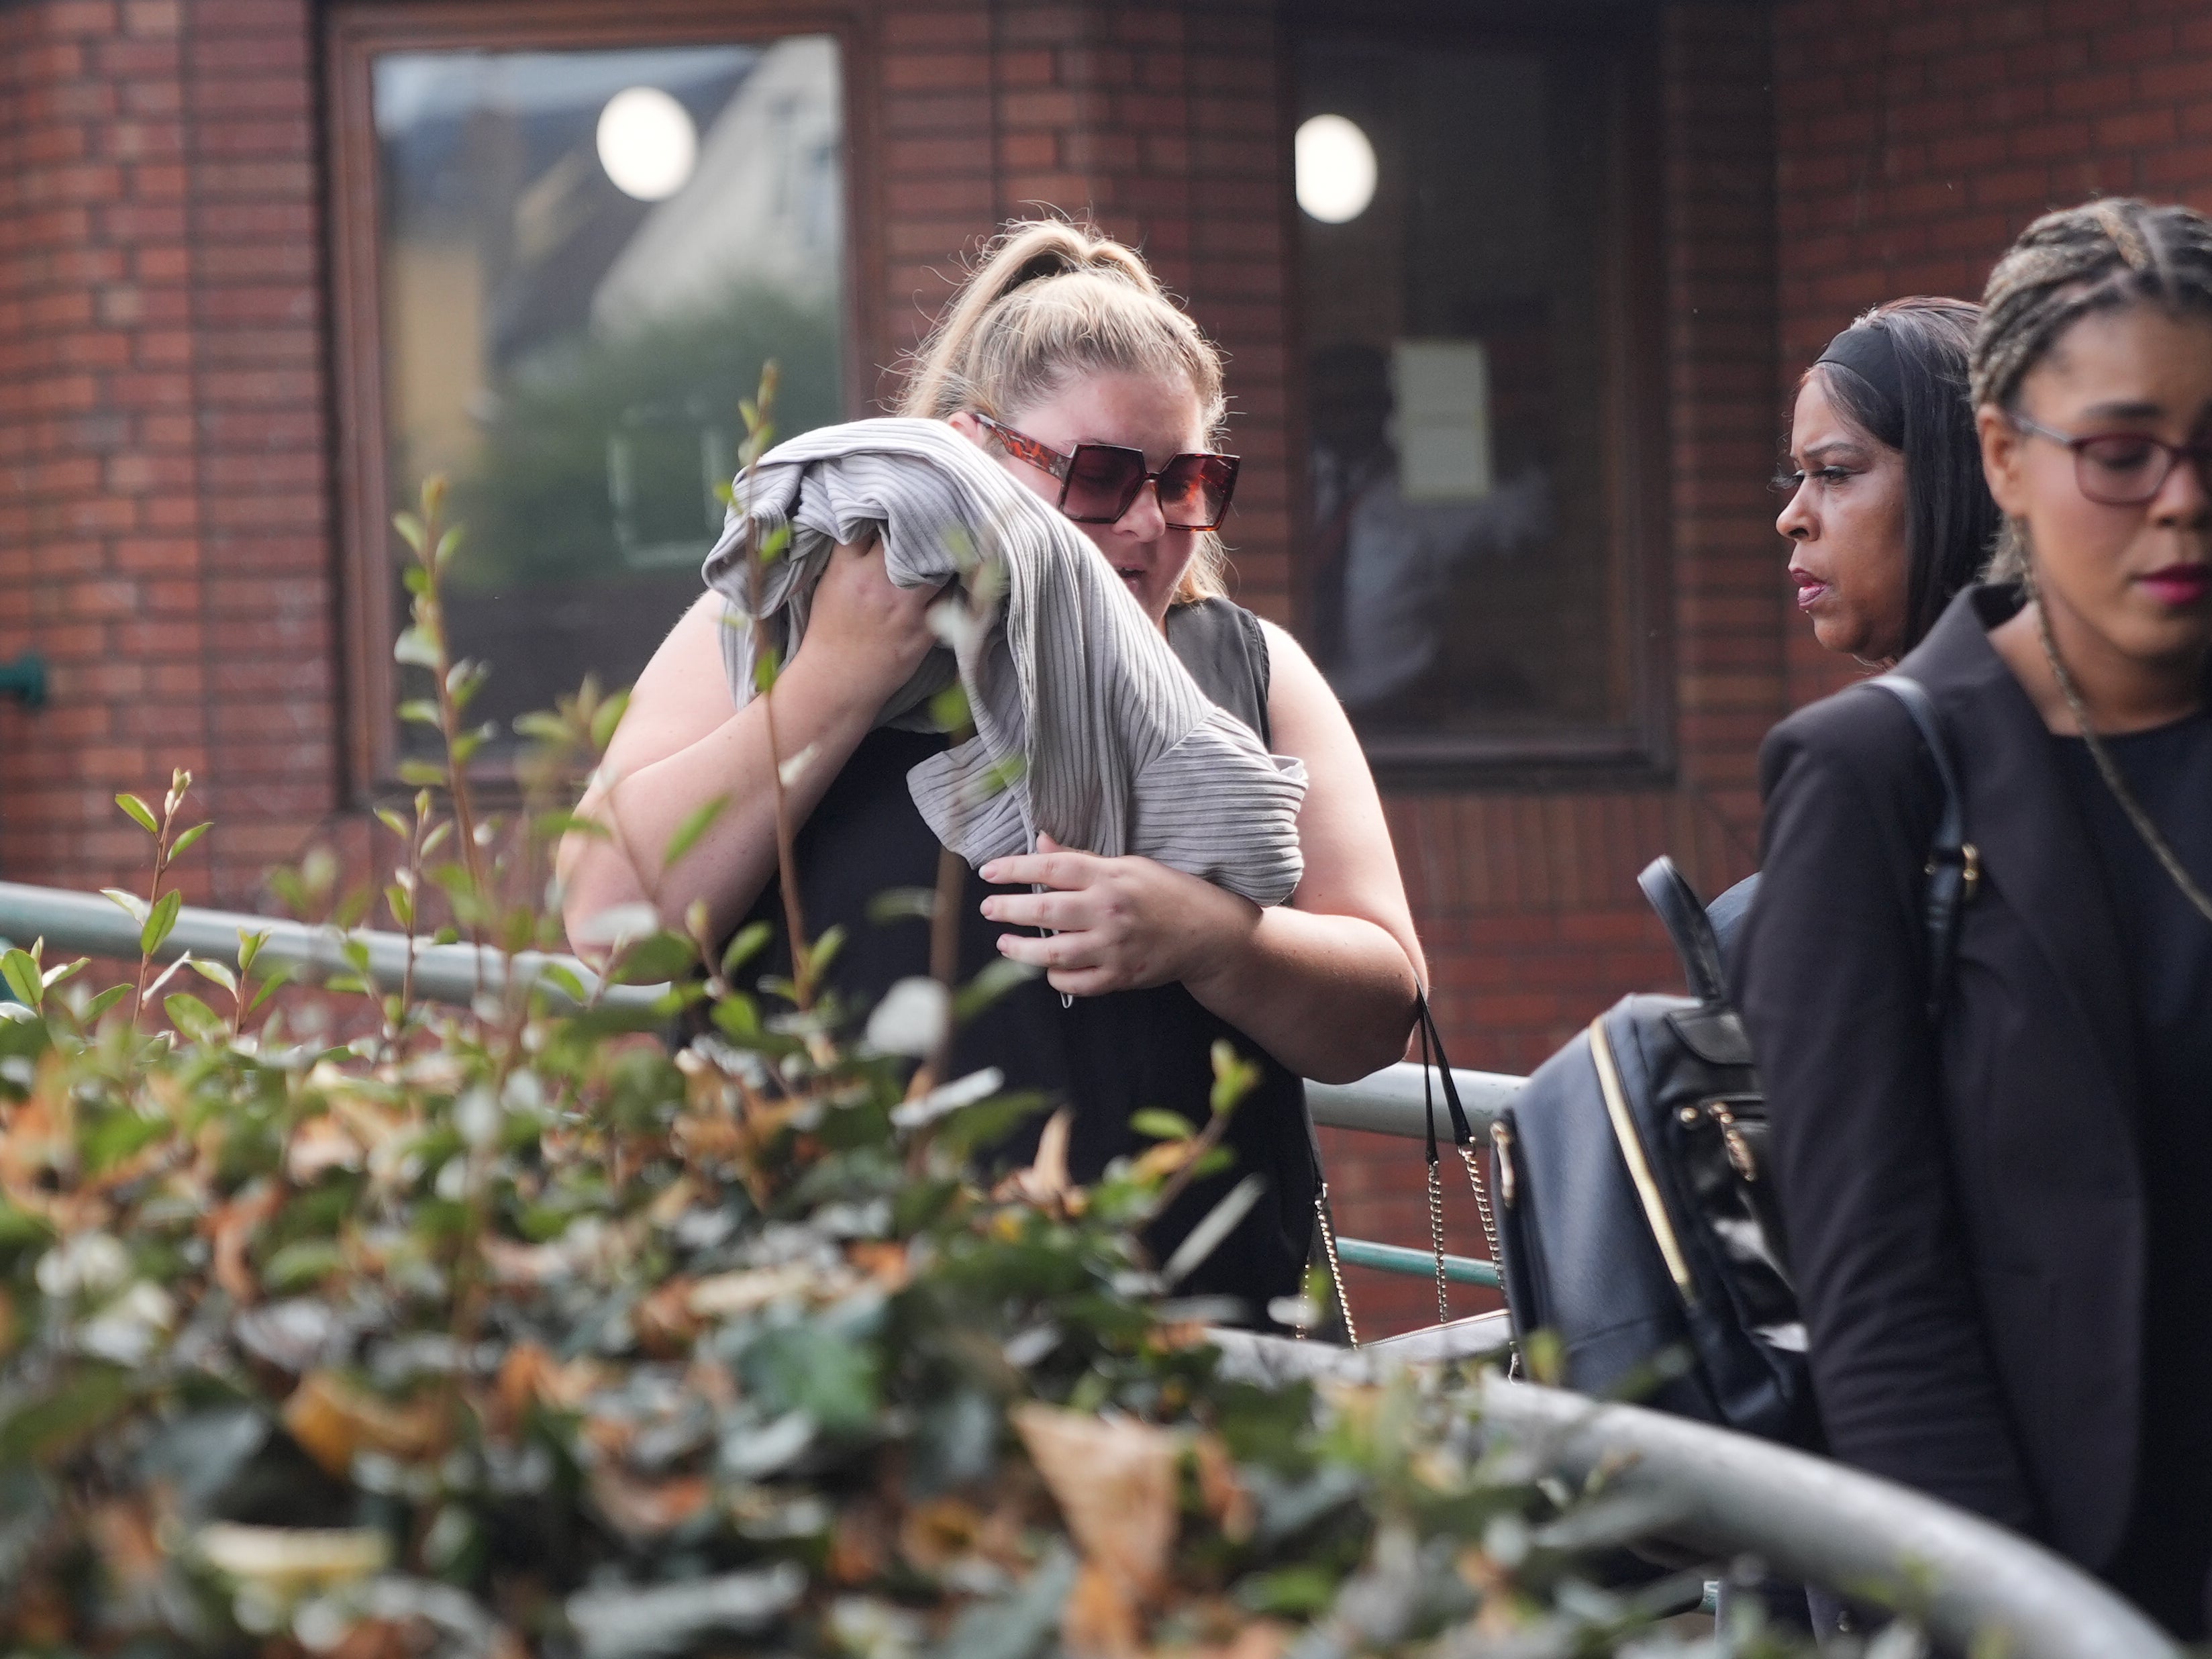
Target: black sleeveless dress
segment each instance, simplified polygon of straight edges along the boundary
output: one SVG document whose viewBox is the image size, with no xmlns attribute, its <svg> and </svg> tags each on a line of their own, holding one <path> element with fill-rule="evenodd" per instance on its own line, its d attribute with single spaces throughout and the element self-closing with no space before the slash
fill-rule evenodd
<svg viewBox="0 0 2212 1659">
<path fill-rule="evenodd" d="M 1228 1171 L 1194 1182 L 1147 1236 L 1157 1260 L 1165 1256 L 1245 1173 L 1266 1176 L 1267 1194 L 1178 1291 L 1234 1296 L 1246 1303 L 1248 1322 L 1263 1323 L 1267 1299 L 1296 1292 L 1306 1266 L 1318 1176 L 1305 1120 L 1303 1083 L 1248 1037 L 1204 1008 L 1179 984 L 1075 999 L 1070 1006 L 1041 977 L 1020 985 L 957 1034 L 952 1076 L 990 1066 L 1003 1070 L 1009 1091 L 1039 1090 L 1076 1109 L 1067 1157 L 1077 1182 L 1095 1181 L 1110 1160 L 1150 1144 L 1129 1127 L 1133 1113 L 1164 1107 L 1201 1126 L 1208 1115 L 1212 1042 L 1224 1038 L 1261 1068 L 1261 1083 L 1238 1105 L 1225 1139 L 1236 1159 Z M 898 979 L 928 973 L 928 923 L 918 919 L 872 921 L 869 902 L 887 889 L 934 887 L 940 846 L 914 805 L 906 780 L 909 769 L 947 744 L 945 736 L 878 728 L 865 738 L 797 835 L 795 850 L 806 925 L 815 937 L 839 924 L 848 937 L 826 977 L 849 1007 L 869 1007 Z M 1269 655 L 1256 617 L 1215 598 L 1170 610 L 1168 643 L 1206 695 L 1268 741 Z M 961 913 L 959 977 L 963 982 L 1000 956 L 995 942 L 1006 926 L 985 920 L 978 907 L 993 888 L 967 871 Z M 773 929 L 772 971 L 789 972 L 778 886 L 771 880 L 750 915 Z M 1041 1114 L 994 1153 L 994 1164 L 1017 1168 L 1032 1159 L 1045 1117 Z"/>
</svg>

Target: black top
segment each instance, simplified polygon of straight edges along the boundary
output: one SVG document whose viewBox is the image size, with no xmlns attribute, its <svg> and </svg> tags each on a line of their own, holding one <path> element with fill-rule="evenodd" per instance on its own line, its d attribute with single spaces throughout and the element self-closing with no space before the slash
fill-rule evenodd
<svg viewBox="0 0 2212 1659">
<path fill-rule="evenodd" d="M 1128 1126 L 1133 1113 L 1164 1107 L 1201 1126 L 1209 1114 L 1212 1044 L 1224 1038 L 1261 1066 L 1261 1082 L 1237 1107 L 1226 1142 L 1236 1158 L 1228 1172 L 1194 1182 L 1147 1237 L 1160 1261 L 1246 1172 L 1267 1176 L 1268 1194 L 1179 1291 L 1240 1297 L 1256 1322 L 1268 1298 L 1295 1293 L 1304 1273 L 1318 1177 L 1304 1114 L 1304 1084 L 1248 1037 L 1202 1007 L 1180 984 L 1074 1000 L 1070 1006 L 1041 977 L 1020 985 L 957 1034 L 951 1071 L 956 1077 L 990 1065 L 1005 1072 L 1008 1090 L 1038 1090 L 1076 1108 L 1068 1150 L 1071 1175 L 1080 1182 L 1097 1179 L 1113 1158 L 1149 1145 Z M 928 927 L 922 920 L 871 921 L 869 902 L 886 890 L 934 887 L 940 847 L 911 800 L 908 770 L 947 744 L 944 736 L 878 728 L 865 738 L 795 837 L 806 926 L 815 936 L 838 924 L 848 936 L 828 975 L 830 989 L 861 1011 L 900 978 L 928 973 Z M 1207 599 L 1169 611 L 1167 641 L 1205 694 L 1269 742 L 1267 647 L 1256 617 L 1224 599 Z M 995 960 L 1001 925 L 984 920 L 978 907 L 992 888 L 965 870 L 958 973 L 963 982 Z M 748 919 L 768 921 L 776 939 L 770 971 L 789 971 L 777 884 L 771 880 Z M 1000 1150 L 994 1162 L 1012 1168 L 1032 1158 L 1044 1119 L 1041 1114 Z"/>
<path fill-rule="evenodd" d="M 2178 1635 L 2194 1640 L 2205 1635 L 2205 1588 L 2212 1553 L 2212 1328 L 2203 1302 L 2212 1282 L 2212 923 L 2191 905 L 2124 811 L 2080 738 L 2053 738 L 2075 802 L 2083 813 L 2117 922 L 2133 1003 L 2140 1078 L 2137 1103 L 2148 1244 L 2144 1293 L 2142 1443 L 2131 1524 L 2108 1576 Z M 2212 888 L 2212 711 L 2154 730 L 2102 739 L 2135 796 L 2200 888 Z"/>
</svg>

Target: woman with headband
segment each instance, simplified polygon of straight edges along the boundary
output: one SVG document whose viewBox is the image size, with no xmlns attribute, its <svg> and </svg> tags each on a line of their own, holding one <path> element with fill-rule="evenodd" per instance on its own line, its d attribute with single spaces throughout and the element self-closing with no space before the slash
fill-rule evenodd
<svg viewBox="0 0 2212 1659">
<path fill-rule="evenodd" d="M 1793 545 L 1789 575 L 1820 645 L 1874 665 L 1887 665 L 1915 646 L 1984 563 L 2000 519 L 1985 483 L 1966 386 L 1968 355 L 1980 307 L 1951 299 L 1913 297 L 1875 307 L 1837 336 L 1800 380 L 1791 423 L 1789 471 L 1776 483 L 1790 495 L 1776 527 Z"/>
<path fill-rule="evenodd" d="M 1955 299 L 1916 296 L 1876 307 L 1835 337 L 1800 380 L 1793 410 L 1788 470 L 1774 482 L 1789 497 L 1775 526 L 1792 544 L 1789 574 L 1819 643 L 1874 667 L 1887 667 L 1919 642 L 1955 594 L 1972 581 L 1985 559 L 2001 520 L 1985 483 L 1967 388 L 1968 355 L 1981 309 Z M 1729 953 L 1758 882 L 1754 877 L 1719 895 L 1708 911 L 1724 951 Z"/>
</svg>

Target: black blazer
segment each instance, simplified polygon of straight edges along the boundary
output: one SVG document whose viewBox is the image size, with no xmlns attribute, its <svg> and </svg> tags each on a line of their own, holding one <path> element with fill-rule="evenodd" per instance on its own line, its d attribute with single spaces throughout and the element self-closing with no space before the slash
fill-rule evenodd
<svg viewBox="0 0 2212 1659">
<path fill-rule="evenodd" d="M 1735 988 L 1768 1090 L 1781 1206 L 1808 1329 L 1815 1395 L 1832 1455 L 2041 1538 L 2094 1571 L 2111 1559 L 2129 1518 L 2137 1455 L 2145 1209 L 2135 1130 L 2135 1029 L 2115 921 L 2087 828 L 2068 792 L 2047 728 L 1986 634 L 2019 606 L 2017 590 L 1980 586 L 1962 592 L 1900 667 L 1927 687 L 1950 738 L 1982 877 L 1963 920 L 1942 1030 L 1927 1018 L 1922 874 L 1942 798 L 1932 762 L 1902 706 L 1881 692 L 1854 688 L 1800 712 L 1774 730 L 1762 749 L 1763 876 L 1739 945 Z"/>
</svg>

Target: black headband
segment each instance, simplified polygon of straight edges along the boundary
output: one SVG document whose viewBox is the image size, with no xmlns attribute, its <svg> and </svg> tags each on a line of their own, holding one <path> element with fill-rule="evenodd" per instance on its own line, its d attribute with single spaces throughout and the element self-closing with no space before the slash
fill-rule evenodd
<svg viewBox="0 0 2212 1659">
<path fill-rule="evenodd" d="M 1878 423 L 1893 431 L 1901 430 L 1904 398 L 1902 376 L 1894 336 L 1878 321 L 1851 325 L 1834 337 L 1816 362 L 1851 370 L 1875 392 L 1880 403 Z"/>
</svg>

